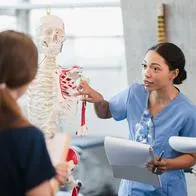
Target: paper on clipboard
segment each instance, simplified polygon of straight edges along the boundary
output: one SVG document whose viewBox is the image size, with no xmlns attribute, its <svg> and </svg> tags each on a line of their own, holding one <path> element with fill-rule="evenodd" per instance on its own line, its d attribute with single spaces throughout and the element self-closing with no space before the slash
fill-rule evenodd
<svg viewBox="0 0 196 196">
<path fill-rule="evenodd" d="M 196 151 L 196 137 L 187 137 L 177 136 L 173 136 L 169 138 L 169 143 L 172 148 L 177 151 L 184 153 L 195 153 Z"/>
<path fill-rule="evenodd" d="M 152 153 L 152 149 L 150 145 L 148 144 L 143 144 L 138 142 L 125 139 L 118 138 L 106 136 L 104 142 L 105 151 L 109 162 L 112 167 L 112 169 L 114 177 L 136 181 L 157 186 L 161 186 L 159 176 L 149 171 L 145 166 L 147 161 L 152 159 L 153 154 Z"/>
</svg>

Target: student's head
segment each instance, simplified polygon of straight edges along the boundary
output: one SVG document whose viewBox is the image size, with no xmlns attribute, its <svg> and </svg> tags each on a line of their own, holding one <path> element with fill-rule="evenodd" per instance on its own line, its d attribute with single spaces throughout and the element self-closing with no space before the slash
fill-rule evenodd
<svg viewBox="0 0 196 196">
<path fill-rule="evenodd" d="M 19 109 L 16 103 L 16 99 L 24 93 L 28 85 L 34 78 L 37 72 L 38 66 L 38 54 L 37 49 L 35 45 L 30 37 L 22 33 L 14 31 L 4 31 L 0 33 L 0 119 L 3 116 L 10 116 L 15 117 L 20 114 Z M 0 126 L 1 128 L 2 121 L 0 121 Z"/>
<path fill-rule="evenodd" d="M 150 48 L 147 52 L 143 62 L 144 70 L 144 81 L 148 87 L 149 86 L 158 85 L 157 87 L 159 88 L 163 87 L 167 85 L 180 84 L 186 79 L 185 61 L 185 57 L 182 51 L 179 47 L 172 43 L 160 43 Z"/>
</svg>

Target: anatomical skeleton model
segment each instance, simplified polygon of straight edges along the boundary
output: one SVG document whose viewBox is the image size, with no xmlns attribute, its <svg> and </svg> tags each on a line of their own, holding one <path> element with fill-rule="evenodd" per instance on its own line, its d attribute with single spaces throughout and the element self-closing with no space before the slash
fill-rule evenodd
<svg viewBox="0 0 196 196">
<path fill-rule="evenodd" d="M 39 51 L 45 56 L 39 66 L 38 72 L 36 77 L 28 91 L 28 117 L 31 122 L 41 128 L 44 132 L 47 138 L 52 138 L 57 130 L 55 114 L 54 113 L 54 104 L 56 99 L 55 96 L 55 80 L 56 60 L 56 56 L 60 53 L 64 40 L 64 25 L 62 21 L 57 17 L 52 15 L 48 15 L 41 18 L 39 27 L 36 30 L 36 34 L 37 44 Z"/>
<path fill-rule="evenodd" d="M 81 73 L 82 69 L 78 66 L 73 66 L 69 68 L 66 68 L 56 65 L 56 56 L 60 53 L 65 39 L 64 32 L 64 24 L 61 19 L 56 16 L 48 14 L 50 15 L 43 16 L 40 20 L 40 24 L 36 31 L 36 37 L 39 51 L 44 55 L 44 57 L 39 66 L 38 72 L 35 79 L 29 89 L 27 97 L 28 99 L 27 114 L 30 121 L 34 124 L 42 129 L 46 135 L 48 148 L 50 153 L 56 153 L 57 148 L 62 149 L 60 145 L 65 142 L 62 142 L 62 135 L 57 137 L 59 131 L 59 127 L 63 122 L 70 123 L 75 120 L 75 116 L 77 111 L 78 103 L 78 98 L 73 94 L 76 93 L 77 85 L 82 77 Z M 82 107 L 81 128 L 77 131 L 77 135 L 85 135 L 87 131 L 85 119 L 85 112 L 86 106 L 84 101 Z M 78 196 L 80 186 L 78 185 L 73 187 L 72 195 Z M 70 170 L 76 165 L 71 163 Z M 71 179 L 72 184 L 76 184 L 73 178 Z M 53 139 L 48 141 L 48 138 Z"/>
<path fill-rule="evenodd" d="M 64 36 L 64 25 L 61 19 L 56 16 L 52 15 L 48 15 L 41 18 L 39 27 L 37 28 L 36 35 L 39 51 L 45 56 L 39 66 L 38 74 L 30 87 L 28 93 L 28 116 L 30 121 L 34 124 L 41 128 L 44 132 L 47 138 L 53 138 L 56 132 L 65 124 L 67 125 L 72 124 L 76 121 L 76 116 L 78 105 L 78 99 L 75 95 L 77 86 L 82 76 L 81 75 L 82 69 L 78 66 L 73 66 L 70 68 L 66 68 L 56 65 L 56 57 L 61 51 L 65 37 Z M 87 131 L 85 119 L 85 104 L 83 101 L 82 106 L 81 128 L 77 132 L 76 130 L 77 135 L 86 135 Z"/>
</svg>

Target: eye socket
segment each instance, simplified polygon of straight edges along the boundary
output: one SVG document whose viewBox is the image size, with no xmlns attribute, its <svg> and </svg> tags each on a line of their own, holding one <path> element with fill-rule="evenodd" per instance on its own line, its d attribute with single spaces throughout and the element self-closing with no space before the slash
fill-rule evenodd
<svg viewBox="0 0 196 196">
<path fill-rule="evenodd" d="M 153 70 L 156 71 L 158 70 L 157 67 L 154 67 Z"/>
<path fill-rule="evenodd" d="M 149 67 L 152 72 L 156 73 L 162 70 L 158 67 L 160 66 L 153 65 L 149 65 L 151 66 Z M 147 64 L 143 63 L 142 62 L 143 69 L 146 70 L 147 68 Z"/>
<path fill-rule="evenodd" d="M 147 66 L 145 63 L 142 63 L 142 66 L 145 70 Z"/>
<path fill-rule="evenodd" d="M 154 71 L 155 73 L 160 71 L 161 69 L 160 68 L 156 66 L 152 66 L 153 73 Z"/>
<path fill-rule="evenodd" d="M 48 47 L 48 45 L 46 41 L 43 41 L 42 44 L 43 46 Z"/>
</svg>

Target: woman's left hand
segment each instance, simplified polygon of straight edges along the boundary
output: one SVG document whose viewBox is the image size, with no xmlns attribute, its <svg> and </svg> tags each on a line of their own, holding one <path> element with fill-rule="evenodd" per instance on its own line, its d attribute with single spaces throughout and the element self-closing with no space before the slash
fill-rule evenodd
<svg viewBox="0 0 196 196">
<path fill-rule="evenodd" d="M 155 157 L 154 159 L 148 162 L 147 161 L 146 167 L 147 167 L 149 171 L 151 171 L 156 174 L 160 175 L 166 171 L 167 171 L 167 160 L 163 158 L 162 157 L 161 161 L 159 157 Z"/>
<path fill-rule="evenodd" d="M 59 164 L 55 166 L 57 175 L 55 176 L 57 177 L 55 177 L 57 181 L 61 184 L 65 184 L 65 183 L 69 177 L 70 176 L 70 172 L 68 166 L 68 164 L 66 163 L 62 163 L 60 164 Z"/>
</svg>

